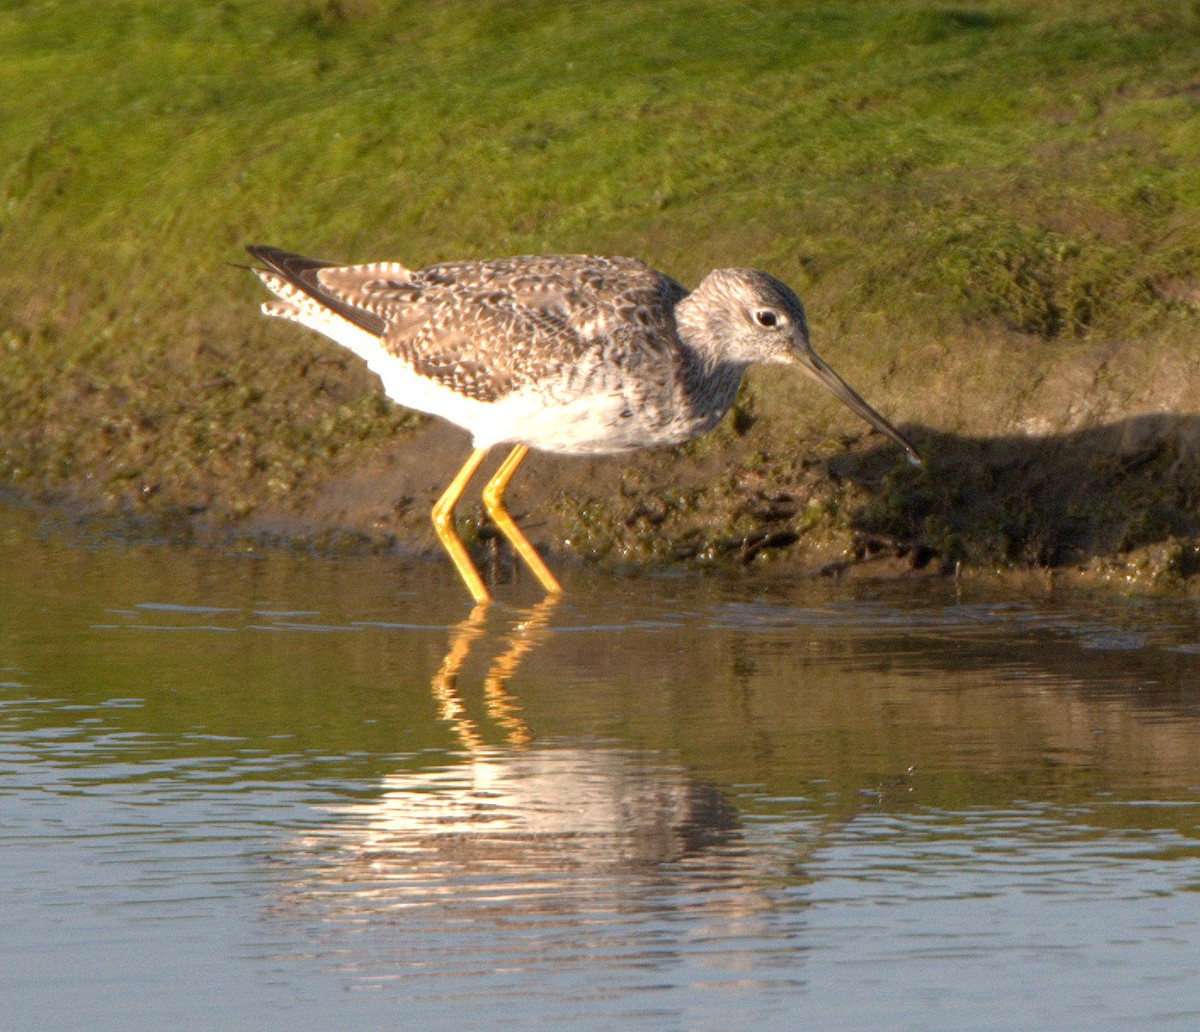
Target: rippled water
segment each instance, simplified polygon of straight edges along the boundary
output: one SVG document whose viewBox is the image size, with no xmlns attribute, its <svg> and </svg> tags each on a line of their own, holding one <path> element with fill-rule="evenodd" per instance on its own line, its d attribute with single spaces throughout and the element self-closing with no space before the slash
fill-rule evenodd
<svg viewBox="0 0 1200 1032">
<path fill-rule="evenodd" d="M 1200 1023 L 1200 612 L 1191 601 L 1023 597 L 936 581 L 910 585 L 567 574 L 567 599 L 536 606 L 530 584 L 502 587 L 506 603 L 472 614 L 446 565 L 387 559 L 228 554 L 80 539 L 10 511 L 0 514 L 0 1029 L 646 1028 L 651 1029 L 1195 1029 Z"/>
</svg>

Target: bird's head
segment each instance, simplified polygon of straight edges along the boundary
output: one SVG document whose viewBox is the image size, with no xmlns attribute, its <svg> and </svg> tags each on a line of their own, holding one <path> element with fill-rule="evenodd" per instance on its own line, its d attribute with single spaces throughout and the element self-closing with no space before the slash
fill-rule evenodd
<svg viewBox="0 0 1200 1032">
<path fill-rule="evenodd" d="M 677 314 L 682 336 L 722 361 L 742 365 L 765 363 L 797 365 L 867 422 L 902 447 L 911 462 L 919 464 L 921 459 L 913 445 L 850 387 L 812 349 L 802 303 L 790 288 L 765 272 L 752 269 L 722 269 L 711 271 L 694 291 L 679 303 Z"/>
</svg>

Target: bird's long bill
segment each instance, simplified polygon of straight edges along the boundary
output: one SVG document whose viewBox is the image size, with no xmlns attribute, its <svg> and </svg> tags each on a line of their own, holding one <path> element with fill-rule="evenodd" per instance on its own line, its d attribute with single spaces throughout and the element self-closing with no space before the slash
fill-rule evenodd
<svg viewBox="0 0 1200 1032">
<path fill-rule="evenodd" d="M 797 356 L 797 362 L 805 372 L 821 384 L 859 416 L 904 449 L 910 463 L 919 465 L 922 460 L 915 448 L 899 431 L 874 409 L 831 368 L 812 352 Z"/>
</svg>

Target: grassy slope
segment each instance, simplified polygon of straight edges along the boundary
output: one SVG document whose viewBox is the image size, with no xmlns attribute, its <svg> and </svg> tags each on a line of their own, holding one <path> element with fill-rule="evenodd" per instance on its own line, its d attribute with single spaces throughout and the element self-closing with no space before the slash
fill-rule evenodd
<svg viewBox="0 0 1200 1032">
<path fill-rule="evenodd" d="M 411 262 L 548 250 L 633 253 L 689 282 L 718 264 L 761 265 L 793 283 L 807 299 L 819 347 L 872 400 L 957 462 L 886 480 L 856 520 L 876 533 L 921 540 L 948 559 L 1066 561 L 1042 539 L 1059 532 L 1020 512 L 995 526 L 961 495 L 996 470 L 985 443 L 1031 430 L 1059 434 L 1106 426 L 1146 409 L 1186 405 L 1200 301 L 1200 4 L 1171 2 L 929 4 L 925 3 L 385 3 L 380 0 L 180 2 L 50 0 L 0 9 L 0 248 L 0 474 L 39 489 L 63 487 L 118 506 L 240 514 L 295 493 L 344 458 L 377 447 L 406 422 L 356 367 L 320 341 L 261 321 L 253 279 L 225 265 L 255 238 L 345 260 L 397 257 Z M 851 424 L 804 386 L 758 377 L 752 405 L 769 469 Z M 1169 517 L 1134 513 L 1147 527 L 1103 543 L 1113 551 L 1183 531 L 1180 494 Z M 1028 507 L 1029 485 L 1000 477 L 993 486 L 1002 509 Z M 1075 523 L 1090 497 L 1052 500 Z"/>
</svg>

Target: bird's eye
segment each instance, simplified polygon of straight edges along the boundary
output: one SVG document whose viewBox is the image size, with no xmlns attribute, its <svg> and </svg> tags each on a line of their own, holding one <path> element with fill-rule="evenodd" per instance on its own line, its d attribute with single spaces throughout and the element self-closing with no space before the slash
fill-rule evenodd
<svg viewBox="0 0 1200 1032">
<path fill-rule="evenodd" d="M 772 328 L 778 325 L 779 319 L 777 313 L 771 310 L 760 310 L 755 313 L 755 319 L 758 324 L 765 328 Z"/>
</svg>

